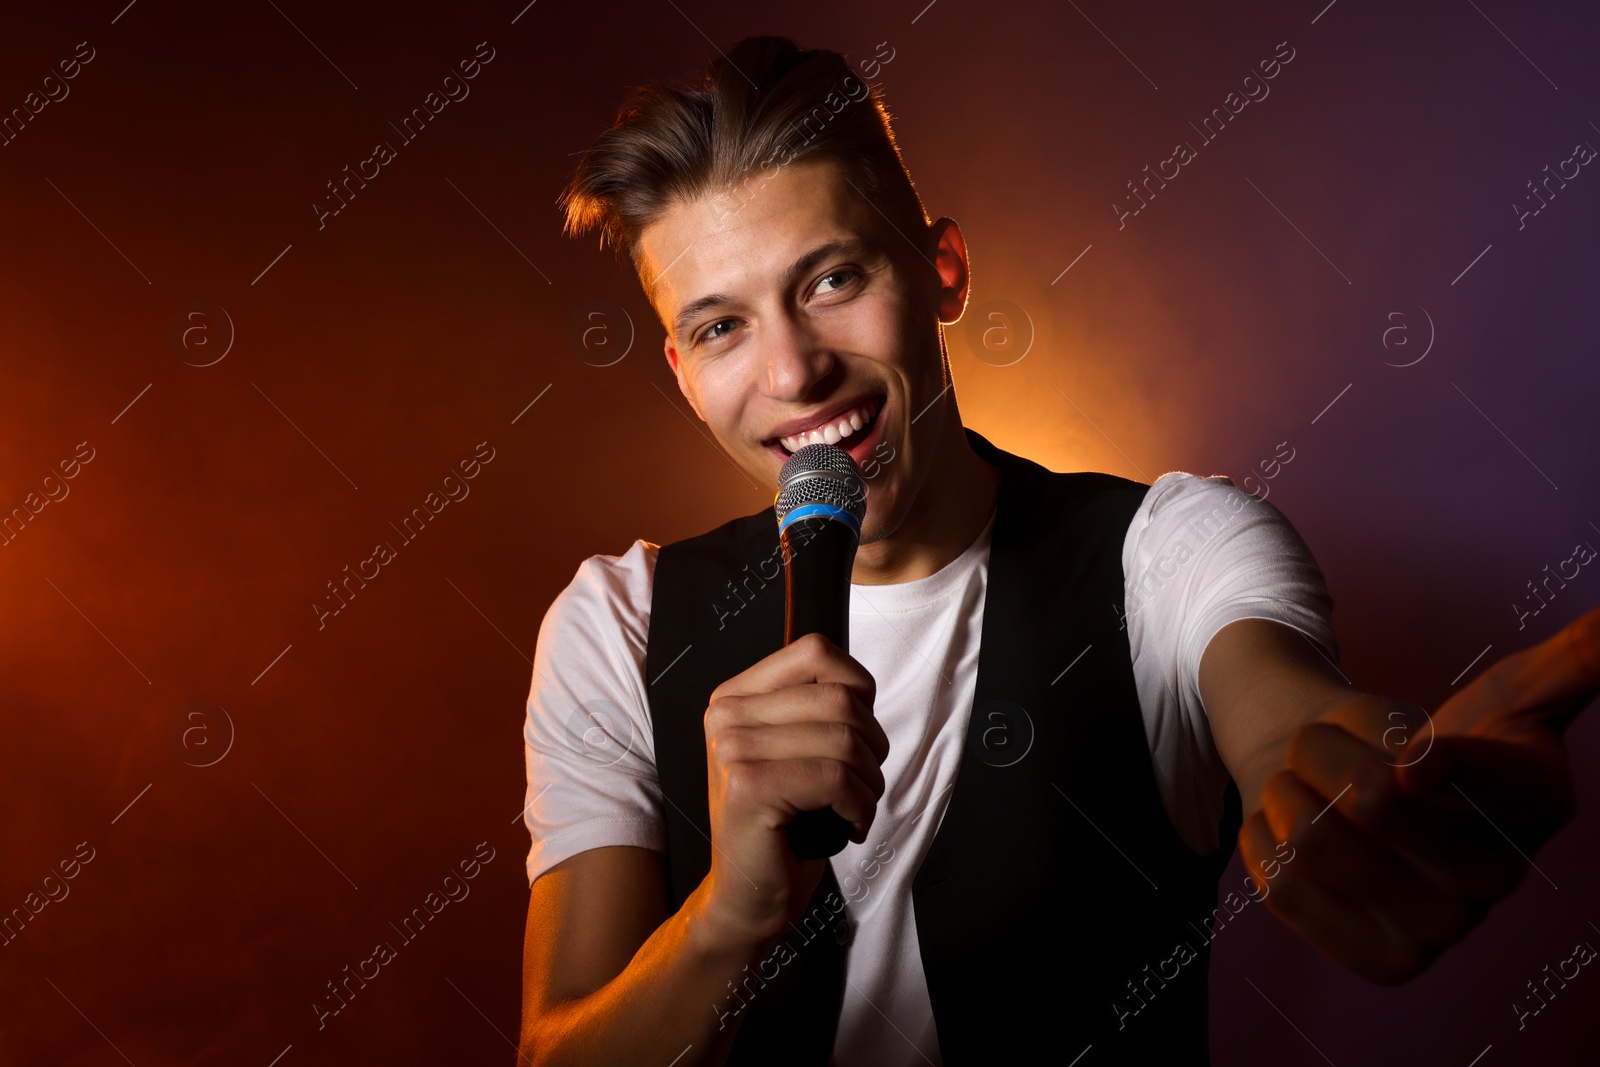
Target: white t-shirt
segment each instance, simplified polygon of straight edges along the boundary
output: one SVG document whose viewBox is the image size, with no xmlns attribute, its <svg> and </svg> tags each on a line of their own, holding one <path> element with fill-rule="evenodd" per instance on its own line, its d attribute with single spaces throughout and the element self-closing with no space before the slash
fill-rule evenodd
<svg viewBox="0 0 1600 1067">
<path fill-rule="evenodd" d="M 847 951 L 847 982 L 832 1062 L 839 1067 L 920 1067 L 941 1062 L 911 903 L 911 882 L 939 827 L 963 755 L 976 679 L 993 519 L 961 556 L 928 577 L 893 585 L 851 586 L 850 651 L 877 683 L 874 711 L 892 746 L 882 770 L 887 785 L 866 842 L 849 844 L 831 860 L 855 932 Z M 1132 666 L 1156 780 L 1166 810 L 1183 839 L 1200 854 L 1214 851 L 1228 771 L 1215 750 L 1198 689 L 1199 662 L 1209 639 L 1228 622 L 1251 617 L 1277 620 L 1302 632 L 1336 662 L 1330 598 L 1308 547 L 1276 508 L 1219 477 L 1171 472 L 1154 481 L 1128 527 L 1122 557 Z M 644 670 L 656 545 L 637 540 L 623 556 L 590 556 L 548 610 L 540 627 L 525 728 L 529 882 L 576 853 L 606 845 L 631 845 L 666 851 Z M 1062 667 L 1112 650 L 1061 648 Z"/>
</svg>

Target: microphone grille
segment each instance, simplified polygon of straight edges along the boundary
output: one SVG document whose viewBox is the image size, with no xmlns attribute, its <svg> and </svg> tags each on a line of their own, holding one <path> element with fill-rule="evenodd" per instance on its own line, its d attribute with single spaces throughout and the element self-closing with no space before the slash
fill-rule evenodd
<svg viewBox="0 0 1600 1067">
<path fill-rule="evenodd" d="M 835 445 L 815 443 L 803 447 L 790 456 L 780 471 L 778 492 L 775 503 L 777 519 L 781 524 L 789 512 L 799 506 L 818 503 L 831 505 L 849 512 L 859 524 L 864 522 L 866 511 L 866 492 L 865 481 L 856 462 L 847 452 Z"/>
</svg>

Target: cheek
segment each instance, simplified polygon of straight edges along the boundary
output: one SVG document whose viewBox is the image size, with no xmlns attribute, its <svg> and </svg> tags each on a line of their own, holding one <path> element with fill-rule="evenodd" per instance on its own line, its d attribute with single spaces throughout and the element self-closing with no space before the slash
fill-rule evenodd
<svg viewBox="0 0 1600 1067">
<path fill-rule="evenodd" d="M 755 434 L 759 425 L 754 414 L 761 384 L 756 376 L 758 368 L 756 360 L 746 352 L 737 352 L 687 372 L 684 379 L 696 407 L 715 437 L 724 442 L 739 441 L 743 436 Z M 753 346 L 743 346 L 753 352 Z"/>
</svg>

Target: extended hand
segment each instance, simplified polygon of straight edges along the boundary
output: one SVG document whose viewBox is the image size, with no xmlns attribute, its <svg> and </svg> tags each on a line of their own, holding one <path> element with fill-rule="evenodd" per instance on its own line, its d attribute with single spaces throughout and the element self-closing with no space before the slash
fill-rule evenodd
<svg viewBox="0 0 1600 1067">
<path fill-rule="evenodd" d="M 1267 781 L 1260 809 L 1245 821 L 1238 840 L 1247 871 L 1274 857 L 1275 844 L 1286 840 L 1294 847 L 1293 860 L 1278 868 L 1264 902 L 1279 918 L 1341 965 L 1378 983 L 1401 983 L 1415 976 L 1479 922 L 1492 903 L 1510 893 L 1524 878 L 1534 852 L 1573 816 L 1574 790 L 1562 737 L 1564 729 L 1600 691 L 1600 610 L 1596 608 L 1537 646 L 1508 655 L 1490 666 L 1428 718 L 1414 705 L 1373 695 L 1355 696 L 1297 732 L 1289 747 L 1288 765 Z"/>
</svg>

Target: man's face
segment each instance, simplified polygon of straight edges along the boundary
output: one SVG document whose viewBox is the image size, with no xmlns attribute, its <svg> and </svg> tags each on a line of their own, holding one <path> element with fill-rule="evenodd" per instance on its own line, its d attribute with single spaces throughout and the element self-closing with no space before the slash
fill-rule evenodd
<svg viewBox="0 0 1600 1067">
<path fill-rule="evenodd" d="M 941 311 L 954 321 L 965 295 L 965 262 L 961 264 L 958 290 L 941 289 L 940 274 L 907 239 L 924 240 L 925 231 L 901 236 L 872 205 L 863 203 L 832 162 L 790 164 L 764 183 L 758 175 L 741 191 L 679 204 L 642 232 L 642 273 L 667 331 L 665 352 L 683 393 L 721 446 L 760 484 L 776 487 L 778 472 L 793 450 L 817 439 L 839 444 L 868 475 L 868 516 L 861 539 L 867 544 L 897 530 L 927 477 L 944 418 L 953 414 L 939 325 Z"/>
</svg>

